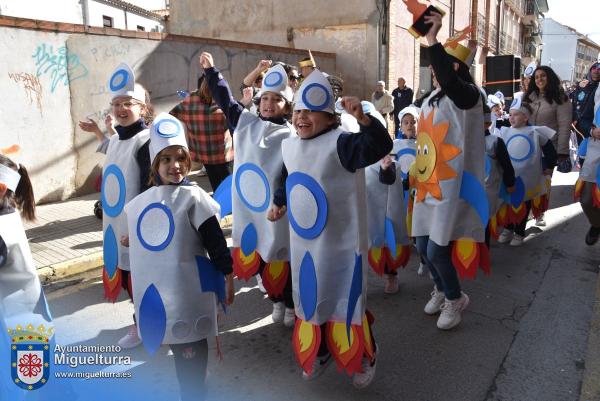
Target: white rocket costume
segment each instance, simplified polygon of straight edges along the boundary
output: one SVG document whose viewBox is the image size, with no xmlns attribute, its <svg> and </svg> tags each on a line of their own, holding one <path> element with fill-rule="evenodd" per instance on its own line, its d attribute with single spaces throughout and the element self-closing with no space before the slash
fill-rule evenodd
<svg viewBox="0 0 600 401">
<path fill-rule="evenodd" d="M 592 195 L 592 205 L 597 208 L 600 208 L 600 141 L 590 136 L 584 139 L 579 146 L 578 153 L 579 157 L 585 159 L 575 186 L 575 199 L 580 198 L 584 185 L 592 185 L 591 193 Z M 594 121 L 594 127 L 600 127 L 600 91 L 596 90 L 594 112 L 595 116 Z"/>
<path fill-rule="evenodd" d="M 120 244 L 120 238 L 127 233 L 126 217 L 123 212 L 125 204 L 139 194 L 143 183 L 140 183 L 140 169 L 135 156 L 140 148 L 148 141 L 149 137 L 148 129 L 138 133 L 128 140 L 120 140 L 118 133 L 112 136 L 109 143 L 103 170 L 102 191 L 103 221 L 103 245 L 105 269 L 105 288 L 108 299 L 115 300 L 120 286 L 116 276 L 117 268 L 128 271 L 130 263 L 128 249 Z M 145 103 L 145 91 L 140 85 L 136 85 L 134 73 L 128 65 L 122 63 L 114 71 L 109 81 L 109 88 L 114 98 L 122 96 L 128 96 Z M 106 278 L 112 282 L 107 283 Z"/>
<path fill-rule="evenodd" d="M 125 206 L 129 233 L 133 295 L 140 336 L 148 352 L 154 353 L 161 344 L 173 344 L 195 342 L 217 334 L 216 308 L 217 295 L 224 297 L 223 276 L 208 259 L 197 230 L 209 218 L 219 213 L 219 205 L 205 192 L 195 185 L 159 185 L 151 188 L 136 197 Z M 166 147 L 177 145 L 187 148 L 183 124 L 175 118 L 162 112 L 154 121 L 151 130 L 150 154 L 152 159 Z"/>
<path fill-rule="evenodd" d="M 485 136 L 485 150 L 486 154 L 485 165 L 485 188 L 489 206 L 490 216 L 495 216 L 503 202 L 503 200 L 500 196 L 500 189 L 502 182 L 502 169 L 496 157 L 496 151 L 498 136 L 492 134 Z"/>
<path fill-rule="evenodd" d="M 244 259 L 256 251 L 265 262 L 289 260 L 289 234 L 287 216 L 276 222 L 269 222 L 266 217 L 275 189 L 279 187 L 283 162 L 281 155 L 281 144 L 283 140 L 294 135 L 294 130 L 289 123 L 282 125 L 263 120 L 254 113 L 244 110 L 240 116 L 235 130 L 234 139 L 235 156 L 232 189 L 232 206 L 234 218 L 232 232 L 233 248 L 240 248 L 244 255 L 234 252 L 234 267 L 238 276 L 248 279 L 244 272 Z M 292 100 L 292 92 L 288 85 L 287 74 L 281 65 L 274 65 L 265 75 L 260 95 L 265 92 L 272 92 L 280 95 L 288 101 Z"/>
</svg>

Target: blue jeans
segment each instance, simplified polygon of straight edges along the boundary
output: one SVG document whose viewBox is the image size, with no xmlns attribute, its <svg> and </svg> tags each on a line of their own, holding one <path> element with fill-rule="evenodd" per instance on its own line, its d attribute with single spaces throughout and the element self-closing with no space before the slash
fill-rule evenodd
<svg viewBox="0 0 600 401">
<path fill-rule="evenodd" d="M 438 291 L 444 292 L 446 299 L 451 300 L 457 299 L 461 297 L 461 289 L 457 273 L 452 263 L 451 254 L 451 244 L 444 246 L 439 246 L 434 242 L 429 240 L 429 236 L 420 236 L 416 238 L 416 244 L 418 252 L 424 258 L 425 262 L 431 273 L 433 280 Z"/>
</svg>

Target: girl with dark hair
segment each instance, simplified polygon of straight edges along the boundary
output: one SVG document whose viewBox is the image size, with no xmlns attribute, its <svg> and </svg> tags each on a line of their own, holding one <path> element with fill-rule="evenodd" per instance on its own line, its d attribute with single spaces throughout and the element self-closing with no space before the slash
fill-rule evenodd
<svg viewBox="0 0 600 401">
<path fill-rule="evenodd" d="M 16 174 L 12 174 L 18 182 L 15 188 L 12 188 L 4 182 L 0 181 L 0 215 L 8 213 L 12 213 L 16 209 L 20 210 L 21 214 L 26 220 L 31 221 L 35 220 L 35 202 L 32 185 L 26 168 L 22 165 L 18 165 L 6 156 L 0 154 L 0 177 L 2 173 L 2 169 L 8 176 L 10 173 L 8 169 L 14 170 Z"/>
<path fill-rule="evenodd" d="M 562 88 L 559 78 L 553 70 L 547 66 L 538 66 L 535 70 L 526 92 L 523 98 L 523 101 L 531 104 L 532 112 L 529 123 L 535 126 L 546 126 L 556 131 L 556 135 L 552 138 L 552 142 L 556 150 L 558 165 L 558 171 L 563 172 L 569 172 L 571 169 L 569 143 L 572 119 L 572 107 L 571 102 Z M 543 213 L 536 220 L 536 225 L 541 226 L 545 226 L 546 224 Z"/>
</svg>

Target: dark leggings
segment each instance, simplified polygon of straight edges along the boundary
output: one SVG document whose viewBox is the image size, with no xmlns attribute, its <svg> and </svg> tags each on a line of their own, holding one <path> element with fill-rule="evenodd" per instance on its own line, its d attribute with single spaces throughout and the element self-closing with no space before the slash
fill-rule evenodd
<svg viewBox="0 0 600 401">
<path fill-rule="evenodd" d="M 177 380 L 180 388 L 180 400 L 185 401 L 204 400 L 206 395 L 206 383 L 205 385 L 208 355 L 208 347 L 207 340 L 205 339 L 197 342 L 181 344 L 170 344 L 169 346 L 173 353 Z"/>
<path fill-rule="evenodd" d="M 531 201 L 527 201 L 525 204 L 526 208 L 525 217 L 517 224 L 509 224 L 506 228 L 521 236 L 525 236 L 525 230 L 531 208 Z"/>
<path fill-rule="evenodd" d="M 221 164 L 204 164 L 204 166 L 212 188 L 214 192 L 224 179 L 231 175 L 232 171 L 232 162 L 228 162 Z"/>
</svg>

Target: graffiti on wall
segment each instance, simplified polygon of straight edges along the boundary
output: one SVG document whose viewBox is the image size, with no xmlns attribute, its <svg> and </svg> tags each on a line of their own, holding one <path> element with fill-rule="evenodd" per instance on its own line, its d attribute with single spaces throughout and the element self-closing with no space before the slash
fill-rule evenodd
<svg viewBox="0 0 600 401">
<path fill-rule="evenodd" d="M 87 67 L 81 63 L 79 57 L 74 54 L 69 54 L 66 46 L 57 47 L 56 51 L 52 45 L 40 44 L 32 56 L 34 60 L 36 68 L 36 76 L 49 75 L 51 82 L 51 86 L 50 90 L 52 94 L 60 83 L 66 86 L 78 79 L 86 77 L 88 73 Z"/>
<path fill-rule="evenodd" d="M 33 74 L 27 73 L 10 73 L 9 71 L 8 76 L 16 83 L 21 83 L 26 93 L 29 100 L 30 106 L 35 101 L 36 105 L 40 112 L 40 115 L 43 115 L 42 104 L 41 105 L 42 95 L 42 86 L 40 82 L 38 77 Z"/>
</svg>

